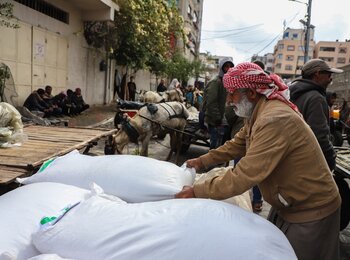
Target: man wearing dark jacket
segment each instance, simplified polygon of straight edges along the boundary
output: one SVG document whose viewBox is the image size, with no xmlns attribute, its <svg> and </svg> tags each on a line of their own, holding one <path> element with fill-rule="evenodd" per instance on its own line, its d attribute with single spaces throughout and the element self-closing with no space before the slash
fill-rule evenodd
<svg viewBox="0 0 350 260">
<path fill-rule="evenodd" d="M 222 58 L 219 62 L 219 74 L 211 80 L 208 83 L 204 90 L 204 94 L 203 98 L 204 100 L 202 112 L 204 112 L 204 120 L 208 127 L 209 132 L 210 136 L 210 149 L 216 148 L 223 144 L 225 132 L 228 128 L 225 116 L 226 92 L 223 85 L 222 81 L 223 75 L 227 72 L 229 68 L 234 67 L 234 65 L 231 57 Z"/>
<path fill-rule="evenodd" d="M 311 128 L 315 135 L 320 145 L 329 167 L 331 171 L 335 169 L 335 159 L 336 155 L 330 140 L 329 115 L 329 109 L 326 98 L 326 89 L 332 80 L 332 73 L 341 73 L 343 70 L 332 68 L 324 61 L 320 59 L 312 59 L 303 65 L 302 70 L 302 78 L 294 80 L 290 86 L 290 99 L 298 108 L 307 123 Z"/>
</svg>

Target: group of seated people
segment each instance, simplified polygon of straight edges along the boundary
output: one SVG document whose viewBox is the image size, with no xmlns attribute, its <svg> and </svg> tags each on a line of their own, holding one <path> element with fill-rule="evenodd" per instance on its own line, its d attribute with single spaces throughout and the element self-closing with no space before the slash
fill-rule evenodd
<svg viewBox="0 0 350 260">
<path fill-rule="evenodd" d="M 81 94 L 81 89 L 76 87 L 75 91 L 68 89 L 66 93 L 62 92 L 54 96 L 52 94 L 52 87 L 48 85 L 44 89 L 40 88 L 30 94 L 25 101 L 23 106 L 33 113 L 40 116 L 45 117 L 49 117 L 51 116 L 58 117 L 66 115 L 69 116 L 73 116 L 79 114 L 90 107 L 86 104 Z"/>
</svg>

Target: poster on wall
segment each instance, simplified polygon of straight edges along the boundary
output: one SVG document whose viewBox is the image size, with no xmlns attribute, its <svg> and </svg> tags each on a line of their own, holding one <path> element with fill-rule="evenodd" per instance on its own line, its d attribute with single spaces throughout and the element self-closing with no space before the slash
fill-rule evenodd
<svg viewBox="0 0 350 260">
<path fill-rule="evenodd" d="M 45 45 L 41 43 L 35 43 L 34 48 L 34 58 L 36 59 L 40 59 L 44 58 L 45 50 Z"/>
</svg>

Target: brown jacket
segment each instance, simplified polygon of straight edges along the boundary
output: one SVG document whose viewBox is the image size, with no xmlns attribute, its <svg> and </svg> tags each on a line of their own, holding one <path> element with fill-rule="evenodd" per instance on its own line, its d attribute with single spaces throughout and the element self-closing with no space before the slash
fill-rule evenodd
<svg viewBox="0 0 350 260">
<path fill-rule="evenodd" d="M 232 140 L 228 141 L 222 146 L 200 157 L 205 167 L 229 161 L 235 158 L 243 157 L 234 169 L 227 170 L 223 176 L 214 178 L 194 187 L 196 197 L 218 199 L 223 199 L 240 194 L 258 184 L 265 200 L 278 210 L 279 216 L 292 223 L 300 223 L 322 219 L 332 213 L 340 206 L 341 200 L 338 190 L 319 145 L 311 129 L 299 115 L 283 102 L 276 100 L 267 100 L 263 96 L 257 104 L 250 120 Z"/>
</svg>

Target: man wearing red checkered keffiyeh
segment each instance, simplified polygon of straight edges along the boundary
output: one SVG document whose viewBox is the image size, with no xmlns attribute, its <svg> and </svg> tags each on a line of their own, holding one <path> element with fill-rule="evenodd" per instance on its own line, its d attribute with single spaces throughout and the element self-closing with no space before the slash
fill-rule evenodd
<svg viewBox="0 0 350 260">
<path fill-rule="evenodd" d="M 281 101 L 285 103 L 298 113 L 298 108 L 291 102 L 289 100 L 289 91 L 288 87 L 282 80 L 278 75 L 274 74 L 269 75 L 265 72 L 257 65 L 253 63 L 247 62 L 239 64 L 235 67 L 230 69 L 224 76 L 223 80 L 224 86 L 229 93 L 233 93 L 236 89 L 255 89 L 257 93 L 264 95 L 268 99 L 276 99 Z"/>
<path fill-rule="evenodd" d="M 186 161 L 186 165 L 199 171 L 234 159 L 241 158 L 235 167 L 222 168 L 213 176 L 207 178 L 202 182 L 197 182 L 192 186 L 185 186 L 181 192 L 175 194 L 175 198 L 207 198 L 221 200 L 234 196 L 242 194 L 257 184 L 265 200 L 277 211 L 269 216 L 269 220 L 277 226 L 285 235 L 293 248 L 297 259 L 338 259 L 339 241 L 339 225 L 341 199 L 336 185 L 322 151 L 314 134 L 300 114 L 294 104 L 288 100 L 288 88 L 277 75 L 267 75 L 258 65 L 251 63 L 242 63 L 231 69 L 224 75 L 223 82 L 228 93 L 227 102 L 233 104 L 236 114 L 246 118 L 244 127 L 229 141 L 216 149 L 212 149 L 205 155 Z"/>
</svg>

